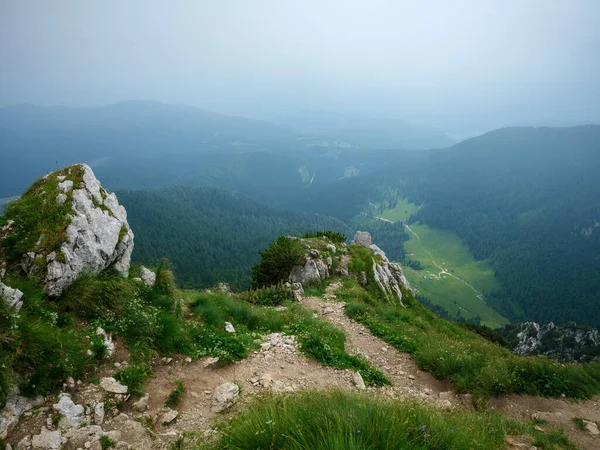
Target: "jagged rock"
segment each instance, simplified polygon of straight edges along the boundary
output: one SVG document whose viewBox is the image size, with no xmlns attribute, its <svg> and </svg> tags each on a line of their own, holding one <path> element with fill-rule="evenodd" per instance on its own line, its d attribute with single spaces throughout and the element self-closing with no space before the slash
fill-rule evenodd
<svg viewBox="0 0 600 450">
<path fill-rule="evenodd" d="M 236 332 L 234 327 L 233 326 L 230 322 L 225 322 L 225 330 L 230 333 L 234 333 Z"/>
<path fill-rule="evenodd" d="M 9 308 L 14 308 L 15 312 L 19 312 L 22 306 L 22 300 L 23 294 L 20 290 L 9 287 L 2 283 L 0 283 L 0 300 L 3 300 L 7 304 Z"/>
<path fill-rule="evenodd" d="M 50 431 L 43 427 L 39 435 L 33 435 L 32 442 L 32 447 L 35 449 L 60 449 L 62 442 L 62 438 L 61 431 L 58 430 L 54 431 Z"/>
<path fill-rule="evenodd" d="M 161 425 L 166 425 L 172 422 L 177 418 L 179 414 L 178 411 L 167 408 L 165 413 L 161 416 L 160 421 Z"/>
<path fill-rule="evenodd" d="M 49 201 L 47 187 L 50 180 L 65 177 L 64 181 L 60 182 L 52 201 L 59 195 L 59 203 L 66 197 L 63 204 L 71 206 L 65 237 L 59 248 L 44 248 L 45 238 L 41 236 L 37 243 L 23 255 L 20 262 L 23 269 L 28 275 L 41 277 L 46 292 L 51 296 L 60 296 L 82 272 L 98 273 L 110 267 L 127 277 L 133 248 L 133 234 L 128 224 L 125 208 L 119 204 L 116 195 L 103 189 L 90 167 L 85 164 L 78 164 L 48 175 L 35 185 L 27 195 L 39 195 Z M 15 229 L 22 225 L 28 225 L 15 223 Z"/>
<path fill-rule="evenodd" d="M 233 405 L 237 399 L 239 395 L 239 388 L 236 384 L 231 382 L 227 382 L 218 386 L 215 390 L 212 401 L 211 411 L 216 412 L 221 412 Z"/>
<path fill-rule="evenodd" d="M 304 290 L 302 284 L 297 282 L 293 283 L 286 282 L 284 286 L 287 291 L 291 291 L 296 301 L 300 302 L 304 293 Z"/>
<path fill-rule="evenodd" d="M 39 397 L 35 399 L 30 399 L 19 395 L 18 388 L 14 387 L 7 396 L 6 404 L 0 412 L 0 440 L 5 439 L 7 435 L 14 427 L 23 413 L 43 403 L 43 398 Z"/>
<path fill-rule="evenodd" d="M 336 253 L 337 251 L 337 249 L 335 245 L 331 244 L 327 243 L 329 244 L 326 244 L 326 246 L 332 253 Z"/>
<path fill-rule="evenodd" d="M 102 336 L 103 341 L 103 345 L 104 345 L 106 349 L 106 353 L 105 358 L 108 358 L 113 355 L 113 354 L 115 350 L 115 345 L 113 341 L 111 336 L 107 334 L 103 328 L 99 327 L 96 330 L 96 334 Z"/>
<path fill-rule="evenodd" d="M 59 422 L 59 428 L 63 430 L 80 426 L 84 422 L 85 418 L 84 414 L 85 410 L 83 406 L 74 403 L 68 395 L 63 393 L 59 398 L 59 402 L 53 405 L 53 409 L 63 416 Z"/>
<path fill-rule="evenodd" d="M 133 409 L 139 412 L 143 412 L 147 410 L 148 409 L 149 393 L 144 393 L 146 394 L 137 401 L 133 403 Z"/>
<path fill-rule="evenodd" d="M 572 323 L 561 326 L 556 326 L 551 322 L 546 325 L 541 325 L 533 321 L 520 324 L 508 325 L 502 331 L 503 335 L 511 345 L 513 353 L 524 355 L 542 355 L 564 361 L 584 362 L 597 361 L 600 350 L 600 337 L 597 329 L 578 326 Z"/>
<path fill-rule="evenodd" d="M 321 278 L 317 264 L 313 259 L 307 259 L 304 266 L 293 266 L 289 278 L 290 282 L 296 283 L 300 283 L 304 285 L 309 284 L 316 284 L 321 282 Z"/>
<path fill-rule="evenodd" d="M 64 436 L 67 440 L 65 447 L 73 449 L 84 448 L 90 448 L 91 444 L 86 447 L 86 443 L 90 443 L 99 441 L 100 437 L 106 435 L 106 434 L 99 425 L 89 425 L 79 428 L 75 428 L 68 430 L 64 433 Z"/>
<path fill-rule="evenodd" d="M 353 375 L 353 382 L 357 389 L 360 390 L 365 390 L 366 386 L 362 377 L 360 373 L 358 372 L 354 372 Z"/>
<path fill-rule="evenodd" d="M 31 448 L 32 444 L 32 440 L 31 436 L 26 436 L 20 440 L 17 445 L 17 450 L 26 450 Z"/>
<path fill-rule="evenodd" d="M 100 380 L 100 387 L 106 391 L 106 392 L 118 394 L 126 394 L 128 390 L 127 386 L 123 385 L 117 381 L 112 377 L 105 377 Z"/>
<path fill-rule="evenodd" d="M 372 243 L 371 236 L 369 232 L 365 232 L 357 231 L 353 240 L 352 243 L 358 245 L 363 246 L 368 248 L 370 247 Z"/>
<path fill-rule="evenodd" d="M 202 364 L 204 368 L 213 367 L 219 362 L 219 357 L 208 357 L 203 359 Z"/>
<path fill-rule="evenodd" d="M 141 266 L 140 271 L 140 277 L 141 279 L 147 286 L 152 287 L 155 285 L 156 279 L 156 274 L 144 266 Z"/>
<path fill-rule="evenodd" d="M 402 298 L 401 286 L 410 289 L 410 286 L 403 273 L 402 269 L 398 264 L 390 262 L 384 252 L 377 246 L 371 243 L 371 238 L 370 233 L 358 231 L 354 237 L 353 244 L 360 245 L 369 248 L 373 254 L 373 267 L 372 265 L 373 276 L 380 289 L 389 300 L 396 299 L 403 305 Z M 366 284 L 366 273 L 358 280 L 362 284 Z M 345 267 L 347 273 L 347 262 Z"/>
<path fill-rule="evenodd" d="M 230 287 L 228 283 L 220 282 L 215 286 L 214 290 L 225 294 L 232 294 L 233 292 Z"/>
<path fill-rule="evenodd" d="M 316 263 L 320 278 L 322 280 L 329 278 L 329 271 L 328 266 L 319 259 L 315 261 Z"/>
</svg>

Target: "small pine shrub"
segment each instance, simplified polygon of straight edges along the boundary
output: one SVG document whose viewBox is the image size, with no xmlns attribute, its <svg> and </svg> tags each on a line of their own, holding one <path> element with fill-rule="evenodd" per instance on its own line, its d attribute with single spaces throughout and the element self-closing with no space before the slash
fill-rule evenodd
<svg viewBox="0 0 600 450">
<path fill-rule="evenodd" d="M 100 440 L 101 450 L 105 450 L 116 447 L 116 442 L 109 438 L 108 436 L 104 435 L 105 436 L 101 436 Z"/>
<path fill-rule="evenodd" d="M 172 408 L 179 405 L 183 399 L 185 392 L 185 386 L 182 380 L 175 380 L 175 387 L 170 393 L 165 403 L 165 406 Z"/>
<path fill-rule="evenodd" d="M 296 240 L 287 238 L 286 236 L 281 236 L 266 249 L 259 252 L 262 261 L 252 267 L 252 287 L 255 289 L 278 284 L 282 281 L 287 279 L 293 266 L 303 264 L 303 258 L 305 250 L 302 244 Z"/>
</svg>

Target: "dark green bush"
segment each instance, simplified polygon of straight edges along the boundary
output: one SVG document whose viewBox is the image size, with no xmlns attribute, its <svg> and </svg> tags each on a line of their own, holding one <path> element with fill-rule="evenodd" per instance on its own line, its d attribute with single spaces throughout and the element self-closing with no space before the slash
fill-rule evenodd
<svg viewBox="0 0 600 450">
<path fill-rule="evenodd" d="M 185 392 L 185 386 L 182 380 L 175 380 L 175 387 L 170 393 L 164 405 L 171 408 L 179 405 L 183 399 Z"/>
<path fill-rule="evenodd" d="M 250 303 L 263 306 L 277 306 L 282 304 L 287 301 L 294 301 L 294 296 L 290 290 L 286 290 L 284 286 L 281 283 L 277 285 L 253 290 L 245 292 L 239 295 L 239 298 Z"/>
<path fill-rule="evenodd" d="M 282 281 L 287 280 L 293 266 L 303 264 L 303 257 L 305 253 L 305 248 L 298 240 L 290 239 L 285 236 L 281 236 L 266 249 L 258 252 L 261 256 L 261 262 L 252 267 L 252 287 L 255 289 L 278 284 Z"/>
<path fill-rule="evenodd" d="M 146 365 L 141 364 L 137 365 L 131 365 L 117 372 L 114 377 L 118 381 L 123 384 L 128 386 L 128 393 L 141 396 L 144 395 L 144 387 L 147 380 L 151 377 L 152 373 L 151 369 Z"/>
</svg>

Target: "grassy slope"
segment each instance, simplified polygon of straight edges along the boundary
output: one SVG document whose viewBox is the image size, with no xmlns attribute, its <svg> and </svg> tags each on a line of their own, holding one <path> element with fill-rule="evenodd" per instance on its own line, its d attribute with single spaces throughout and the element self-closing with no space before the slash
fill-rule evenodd
<svg viewBox="0 0 600 450">
<path fill-rule="evenodd" d="M 417 289 L 418 293 L 428 298 L 433 303 L 441 306 L 454 316 L 460 314 L 467 319 L 479 314 L 482 324 L 494 328 L 506 325 L 509 321 L 486 304 L 480 297 L 485 299 L 485 295 L 499 286 L 492 269 L 487 261 L 476 261 L 470 254 L 468 249 L 455 233 L 445 230 L 434 229 L 422 224 L 410 224 L 410 239 L 405 244 L 407 259 L 418 260 L 424 269 L 419 272 L 406 266 L 405 273 L 409 281 Z M 393 221 L 405 221 L 419 208 L 403 199 L 399 199 L 396 208 L 384 210 L 379 217 Z M 451 274 L 440 274 L 442 268 Z"/>
<path fill-rule="evenodd" d="M 554 397 L 566 396 L 576 398 L 589 398 L 600 393 L 600 364 L 564 364 L 541 357 L 524 357 L 518 356 L 455 323 L 440 318 L 416 301 L 409 292 L 405 291 L 405 302 L 408 306 L 404 308 L 399 305 L 382 301 L 381 296 L 363 288 L 355 280 L 346 280 L 342 289 L 337 290 L 337 299 L 346 302 L 346 313 L 369 328 L 373 333 L 399 350 L 411 354 L 421 369 L 431 372 L 437 378 L 450 381 L 457 391 L 469 391 L 475 394 L 475 398 L 483 402 L 491 396 L 515 393 Z"/>
</svg>

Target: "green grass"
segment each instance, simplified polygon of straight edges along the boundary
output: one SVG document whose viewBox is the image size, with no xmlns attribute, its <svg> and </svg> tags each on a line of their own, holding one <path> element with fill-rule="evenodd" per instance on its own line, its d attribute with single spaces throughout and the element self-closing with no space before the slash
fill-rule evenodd
<svg viewBox="0 0 600 450">
<path fill-rule="evenodd" d="M 411 354 L 421 369 L 429 371 L 437 378 L 450 381 L 457 392 L 470 391 L 482 405 L 488 397 L 506 394 L 526 394 L 553 397 L 567 396 L 578 399 L 586 399 L 600 393 L 600 364 L 564 364 L 541 357 L 528 357 L 518 356 L 455 323 L 440 318 L 416 301 L 408 291 L 404 291 L 405 308 L 386 302 L 368 292 L 352 280 L 345 280 L 343 288 L 336 293 L 338 299 L 346 302 L 345 310 L 347 315 L 368 327 L 373 333 L 399 350 Z"/>
<path fill-rule="evenodd" d="M 164 405 L 171 408 L 179 405 L 183 399 L 185 392 L 185 386 L 182 380 L 175 380 L 175 387 L 170 393 Z"/>
<path fill-rule="evenodd" d="M 444 411 L 420 404 L 352 393 L 308 391 L 286 396 L 261 396 L 234 417 L 218 428 L 222 431 L 219 441 L 200 448 L 243 450 L 267 449 L 314 450 L 402 449 L 418 450 L 433 449 L 478 450 L 502 449 L 507 447 L 505 440 L 507 435 L 526 435 L 542 449 L 575 449 L 561 430 L 552 430 L 553 438 L 551 443 L 541 432 L 535 431 L 532 424 L 509 420 L 496 413 L 477 413 L 466 410 Z"/>
<path fill-rule="evenodd" d="M 414 204 L 409 202 L 406 198 L 399 198 L 396 206 L 392 209 L 385 209 L 378 217 L 394 222 L 403 222 L 407 220 L 413 214 L 418 210 L 418 206 Z"/>
<path fill-rule="evenodd" d="M 381 371 L 375 368 L 363 358 L 347 354 L 344 349 L 345 341 L 345 334 L 334 326 L 320 319 L 313 318 L 312 313 L 297 303 L 287 303 L 287 310 L 277 311 L 271 308 L 255 306 L 222 293 L 200 293 L 192 294 L 188 292 L 191 310 L 204 322 L 193 333 L 199 348 L 198 357 L 209 355 L 219 357 L 221 362 L 230 362 L 247 357 L 248 350 L 258 347 L 254 340 L 260 333 L 281 332 L 297 336 L 300 350 L 308 356 L 320 361 L 324 365 L 344 369 L 349 369 L 360 372 L 367 385 L 378 386 L 389 384 L 389 381 Z M 229 333 L 224 330 L 225 321 L 232 322 L 237 333 Z"/>
<path fill-rule="evenodd" d="M 409 227 L 419 238 L 409 232 L 411 238 L 404 244 L 408 260 L 419 260 L 424 270 L 414 270 L 409 267 L 405 267 L 405 274 L 411 285 L 417 288 L 419 295 L 425 296 L 433 303 L 441 306 L 453 316 L 460 315 L 467 319 L 476 315 L 480 316 L 482 324 L 494 328 L 502 327 L 510 322 L 485 303 L 485 295 L 500 287 L 492 269 L 487 261 L 476 261 L 470 254 L 468 249 L 456 234 L 450 231 L 430 228 L 426 225 L 415 223 Z M 483 300 L 478 297 L 483 293 Z M 449 273 L 439 273 L 444 271 Z"/>
<path fill-rule="evenodd" d="M 101 450 L 105 450 L 116 447 L 116 442 L 112 440 L 107 436 L 101 436 L 100 440 Z"/>
</svg>

